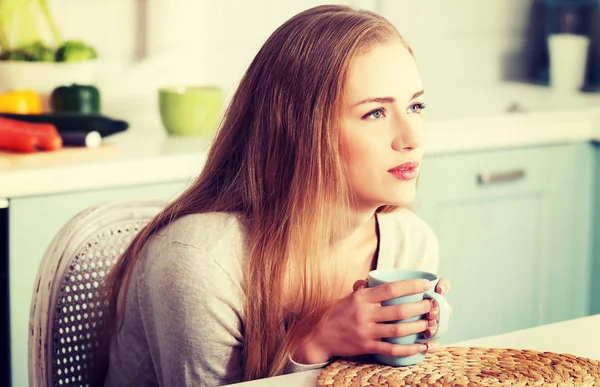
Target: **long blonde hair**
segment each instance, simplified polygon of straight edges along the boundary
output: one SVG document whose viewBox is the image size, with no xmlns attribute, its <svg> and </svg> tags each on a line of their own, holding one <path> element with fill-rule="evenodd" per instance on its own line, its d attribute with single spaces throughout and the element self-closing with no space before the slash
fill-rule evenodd
<svg viewBox="0 0 600 387">
<path fill-rule="evenodd" d="M 374 13 L 345 6 L 330 5 L 311 8 L 289 19 L 270 36 L 247 69 L 225 114 L 202 171 L 195 183 L 151 221 L 134 239 L 108 276 L 106 283 L 110 296 L 109 313 L 110 331 L 113 335 L 120 327 L 124 311 L 124 302 L 134 265 L 144 245 L 153 234 L 173 220 L 189 214 L 211 212 L 238 212 L 247 216 L 249 223 L 244 264 L 245 315 L 244 320 L 243 381 L 277 375 L 282 372 L 288 356 L 320 319 L 333 300 L 332 291 L 337 284 L 331 264 L 323 258 L 332 242 L 340 238 L 349 222 L 350 194 L 346 184 L 338 131 L 345 80 L 353 58 L 368 51 L 373 46 L 400 35 L 388 21 Z M 390 212 L 394 207 L 382 207 L 379 211 Z"/>
</svg>

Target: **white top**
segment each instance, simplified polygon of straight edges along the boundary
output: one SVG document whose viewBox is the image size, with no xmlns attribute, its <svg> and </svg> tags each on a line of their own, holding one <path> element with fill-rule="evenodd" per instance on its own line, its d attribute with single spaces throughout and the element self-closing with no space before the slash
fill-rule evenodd
<svg viewBox="0 0 600 387">
<path fill-rule="evenodd" d="M 509 333 L 452 344 L 452 346 L 526 349 L 572 354 L 600 361 L 600 335 L 597 330 L 600 325 L 600 314 L 596 315 L 532 328 Z M 277 387 L 281 386 L 292 387 L 315 387 L 318 375 L 323 369 L 319 369 L 293 374 L 236 384 L 235 386 L 243 387 Z"/>
<path fill-rule="evenodd" d="M 192 214 L 180 218 L 153 236 L 135 267 L 128 293 L 123 328 L 111 344 L 110 365 L 105 386 L 117 387 L 129 385 L 191 386 L 217 386 L 241 381 L 241 365 L 244 340 L 244 303 L 242 266 L 245 248 L 246 223 L 242 217 L 221 213 Z M 433 272 L 437 272 L 439 256 L 438 240 L 430 228 L 410 210 L 403 209 L 394 213 L 377 215 L 379 238 L 378 269 L 398 267 Z M 320 367 L 325 364 L 304 365 L 293 362 L 290 358 L 285 369 L 286 374 Z"/>
</svg>

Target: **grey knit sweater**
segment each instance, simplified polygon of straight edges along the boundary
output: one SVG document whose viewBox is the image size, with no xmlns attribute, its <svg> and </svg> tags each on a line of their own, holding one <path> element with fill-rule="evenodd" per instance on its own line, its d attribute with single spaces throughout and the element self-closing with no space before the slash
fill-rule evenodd
<svg viewBox="0 0 600 387">
<path fill-rule="evenodd" d="M 244 321 L 241 261 L 244 257 L 243 223 L 237 216 L 223 213 L 207 213 L 187 216 L 177 220 L 162 230 L 149 241 L 135 266 L 128 294 L 123 328 L 111 343 L 109 368 L 104 386 L 215 386 L 239 382 L 241 375 L 241 357 L 244 340 L 242 327 Z M 410 210 L 402 210 L 394 214 L 378 214 L 380 241 L 377 268 L 401 267 L 436 272 L 438 264 L 438 241 L 429 227 Z M 321 367 L 326 364 L 302 365 L 289 359 L 286 373 L 302 371 Z"/>
</svg>

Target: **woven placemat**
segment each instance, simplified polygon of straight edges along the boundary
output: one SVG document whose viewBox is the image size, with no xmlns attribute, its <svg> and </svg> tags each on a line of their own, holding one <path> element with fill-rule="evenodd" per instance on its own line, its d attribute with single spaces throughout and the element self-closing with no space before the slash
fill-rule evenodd
<svg viewBox="0 0 600 387">
<path fill-rule="evenodd" d="M 528 350 L 481 348 L 477 347 L 446 347 L 435 353 L 427 354 L 424 361 L 415 365 L 404 367 L 395 367 L 379 364 L 369 357 L 339 359 L 328 366 L 319 374 L 317 387 L 333 386 L 337 387 L 390 386 L 534 386 L 600 386 L 600 365 L 598 361 L 566 354 Z"/>
</svg>

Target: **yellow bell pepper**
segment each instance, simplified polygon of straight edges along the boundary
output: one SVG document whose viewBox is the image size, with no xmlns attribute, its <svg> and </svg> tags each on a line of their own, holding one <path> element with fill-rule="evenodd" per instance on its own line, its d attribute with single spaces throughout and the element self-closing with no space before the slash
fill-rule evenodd
<svg viewBox="0 0 600 387">
<path fill-rule="evenodd" d="M 34 90 L 14 90 L 6 92 L 0 94 L 0 113 L 25 114 L 39 114 L 43 113 L 42 103 L 39 95 Z"/>
</svg>

